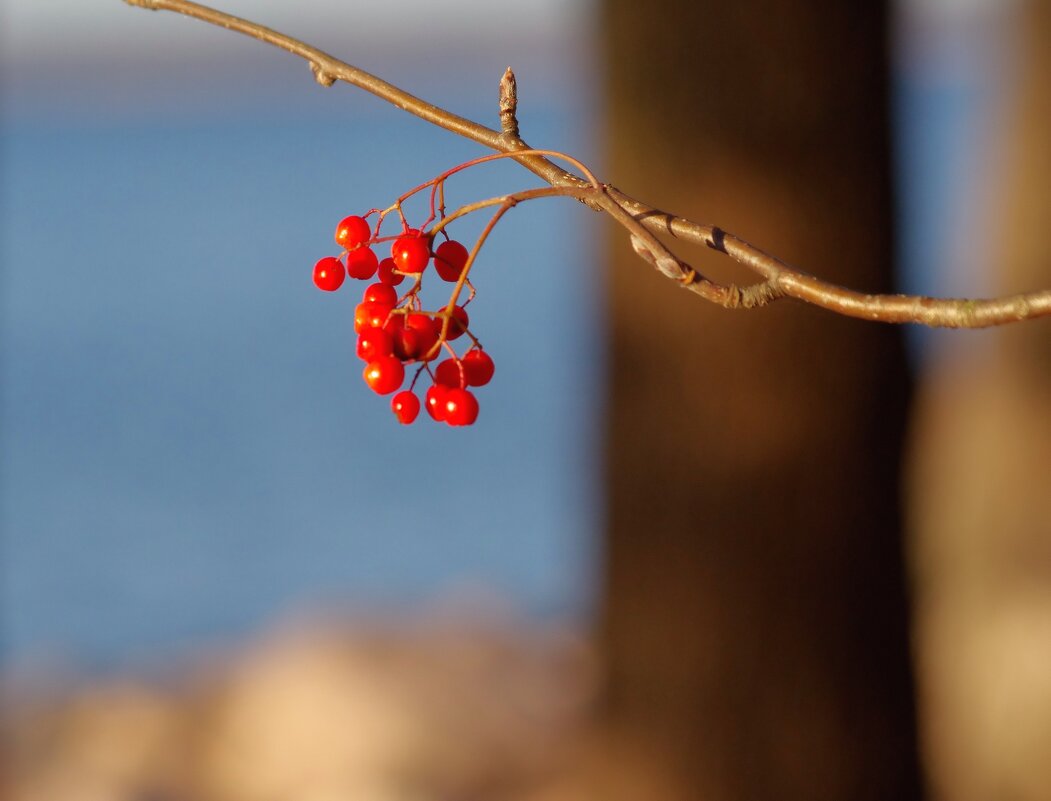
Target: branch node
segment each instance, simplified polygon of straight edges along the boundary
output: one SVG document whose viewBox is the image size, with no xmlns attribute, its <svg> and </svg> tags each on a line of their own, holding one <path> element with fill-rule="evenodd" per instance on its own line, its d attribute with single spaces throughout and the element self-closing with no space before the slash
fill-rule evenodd
<svg viewBox="0 0 1051 801">
<path fill-rule="evenodd" d="M 499 83 L 499 113 L 502 131 L 505 136 L 518 140 L 520 135 L 517 117 L 517 88 L 515 76 L 509 65 L 505 71 Z"/>
<path fill-rule="evenodd" d="M 311 61 L 310 68 L 317 82 L 321 85 L 327 87 L 332 86 L 338 78 L 328 72 L 318 63 Z"/>
<path fill-rule="evenodd" d="M 762 307 L 783 296 L 784 292 L 772 281 L 768 280 L 760 283 L 745 287 L 741 289 L 739 295 L 740 307 L 746 309 Z"/>
</svg>

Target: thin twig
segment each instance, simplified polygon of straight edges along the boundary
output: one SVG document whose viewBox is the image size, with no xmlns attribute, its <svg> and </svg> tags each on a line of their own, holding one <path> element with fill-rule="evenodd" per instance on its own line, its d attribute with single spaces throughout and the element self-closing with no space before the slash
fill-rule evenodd
<svg viewBox="0 0 1051 801">
<path fill-rule="evenodd" d="M 637 253 L 682 286 L 725 308 L 754 308 L 788 296 L 845 316 L 890 323 L 915 323 L 937 327 L 979 328 L 1051 315 L 1051 289 L 992 299 L 945 299 L 905 295 L 864 294 L 829 283 L 794 268 L 733 235 L 713 226 L 684 219 L 643 203 L 606 184 L 600 190 L 531 149 L 518 135 L 514 81 L 509 69 L 501 83 L 501 131 L 494 130 L 422 100 L 381 79 L 298 40 L 252 22 L 185 0 L 125 0 L 128 4 L 154 10 L 169 10 L 250 36 L 283 49 L 308 61 L 318 83 L 329 87 L 338 79 L 363 89 L 424 120 L 511 157 L 552 186 L 569 189 L 591 207 L 607 213 L 628 230 Z M 662 234 L 704 245 L 726 255 L 756 273 L 762 280 L 750 286 L 721 285 L 706 278 L 676 256 L 653 235 Z M 509 208 L 501 206 L 496 219 Z"/>
</svg>

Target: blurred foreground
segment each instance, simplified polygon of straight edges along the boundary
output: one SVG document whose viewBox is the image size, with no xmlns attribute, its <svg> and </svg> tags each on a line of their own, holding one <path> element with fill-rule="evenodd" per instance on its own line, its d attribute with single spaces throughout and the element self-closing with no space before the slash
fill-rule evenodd
<svg viewBox="0 0 1051 801">
<path fill-rule="evenodd" d="M 24 687 L 5 713 L 11 801 L 135 800 L 258 801 L 270 800 L 531 798 L 551 787 L 580 743 L 587 709 L 596 689 L 593 653 L 578 637 L 563 629 L 447 619 L 381 626 L 321 626 L 276 633 L 236 653 L 200 661 L 173 681 L 113 678 L 57 693 L 48 687 L 47 700 L 34 703 Z"/>
</svg>

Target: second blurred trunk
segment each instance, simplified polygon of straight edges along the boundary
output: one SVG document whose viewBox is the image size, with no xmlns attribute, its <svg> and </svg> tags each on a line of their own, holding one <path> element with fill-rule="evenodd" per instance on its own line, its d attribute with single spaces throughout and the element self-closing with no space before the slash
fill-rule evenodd
<svg viewBox="0 0 1051 801">
<path fill-rule="evenodd" d="M 932 785 L 940 798 L 965 801 L 999 798 L 1015 801 L 1051 801 L 1051 318 L 953 338 L 924 383 L 914 427 L 912 493 L 913 552 L 924 744 Z M 997 93 L 1006 125 L 997 138 L 998 150 L 980 153 L 986 176 L 974 198 L 982 239 L 972 244 L 974 227 L 959 231 L 960 250 L 980 253 L 981 268 L 994 292 L 1007 294 L 1051 286 L 1051 243 L 1046 232 L 1051 215 L 1051 2 L 1032 0 L 1015 11 L 1016 26 L 1009 41 L 1010 63 Z"/>
</svg>

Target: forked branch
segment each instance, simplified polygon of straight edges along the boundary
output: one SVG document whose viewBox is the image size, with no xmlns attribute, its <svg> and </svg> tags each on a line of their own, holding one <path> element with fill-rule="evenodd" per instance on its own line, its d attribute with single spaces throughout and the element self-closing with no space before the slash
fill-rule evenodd
<svg viewBox="0 0 1051 801">
<path fill-rule="evenodd" d="M 508 70 L 501 82 L 500 107 L 501 130 L 494 130 L 422 100 L 381 79 L 298 40 L 255 23 L 185 0 L 124 0 L 132 5 L 154 10 L 169 10 L 238 32 L 286 50 L 308 61 L 317 81 L 327 87 L 340 80 L 363 89 L 424 120 L 511 157 L 559 191 L 551 193 L 576 197 L 595 209 L 607 213 L 628 231 L 632 246 L 642 258 L 682 286 L 725 308 L 755 308 L 788 296 L 845 316 L 890 323 L 916 323 L 935 327 L 978 328 L 1051 316 L 1051 289 L 992 299 L 942 299 L 923 296 L 861 293 L 829 283 L 794 268 L 737 237 L 714 226 L 688 220 L 647 205 L 606 184 L 598 185 L 567 171 L 528 146 L 518 135 L 517 98 L 513 74 Z M 759 282 L 745 286 L 718 283 L 707 278 L 672 253 L 654 234 L 662 234 L 704 245 L 728 256 L 759 276 Z"/>
</svg>

